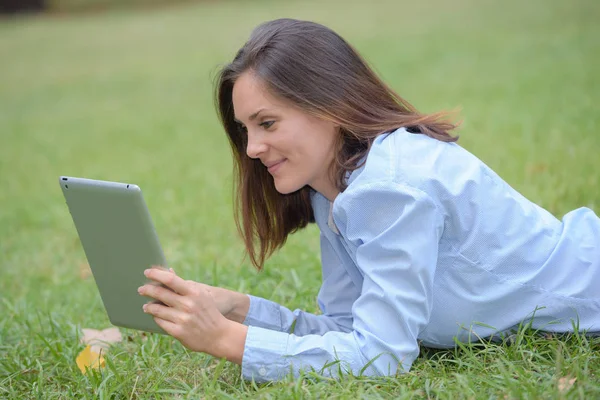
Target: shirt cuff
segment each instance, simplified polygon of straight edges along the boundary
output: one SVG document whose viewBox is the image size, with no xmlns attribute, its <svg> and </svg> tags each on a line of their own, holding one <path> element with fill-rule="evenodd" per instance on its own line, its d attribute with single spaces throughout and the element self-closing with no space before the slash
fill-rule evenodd
<svg viewBox="0 0 600 400">
<path fill-rule="evenodd" d="M 244 379 L 259 382 L 264 382 L 280 380 L 290 372 L 290 364 L 286 356 L 289 338 L 289 334 L 253 326 L 249 326 L 246 339 L 242 363 L 242 375 Z"/>
<path fill-rule="evenodd" d="M 260 327 L 281 332 L 282 330 L 282 324 L 280 308 L 279 304 L 256 296 L 248 295 L 250 299 L 250 304 L 249 309 L 243 324 L 249 326 Z"/>
</svg>

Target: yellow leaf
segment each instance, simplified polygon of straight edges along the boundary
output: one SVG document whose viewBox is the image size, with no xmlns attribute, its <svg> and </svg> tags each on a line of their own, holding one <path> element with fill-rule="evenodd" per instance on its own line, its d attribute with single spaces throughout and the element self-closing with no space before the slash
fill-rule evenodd
<svg viewBox="0 0 600 400">
<path fill-rule="evenodd" d="M 98 369 L 105 366 L 105 361 L 101 354 L 92 351 L 90 344 L 85 349 L 80 352 L 76 359 L 77 365 L 84 375 L 88 369 Z"/>
</svg>

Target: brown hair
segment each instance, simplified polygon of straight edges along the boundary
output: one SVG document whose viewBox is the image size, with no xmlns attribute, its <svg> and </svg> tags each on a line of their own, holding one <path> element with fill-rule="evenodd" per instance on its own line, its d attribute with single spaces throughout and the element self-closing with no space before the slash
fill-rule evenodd
<svg viewBox="0 0 600 400">
<path fill-rule="evenodd" d="M 447 121 L 447 113 L 421 114 L 382 81 L 355 50 L 341 37 L 325 26 L 312 22 L 289 19 L 279 19 L 264 23 L 255 28 L 249 39 L 237 53 L 233 61 L 222 68 L 216 80 L 215 101 L 219 116 L 230 141 L 235 163 L 236 194 L 235 221 L 253 264 L 260 270 L 265 260 L 284 244 L 288 235 L 314 221 L 310 198 L 311 189 L 307 186 L 293 193 L 284 195 L 276 191 L 273 180 L 260 160 L 246 156 L 247 136 L 235 120 L 232 98 L 233 86 L 241 74 L 250 71 L 263 82 L 270 93 L 313 115 L 336 123 L 340 128 L 335 162 L 331 170 L 332 176 L 340 192 L 346 188 L 345 178 L 347 173 L 359 167 L 358 163 L 368 151 L 373 140 L 382 133 L 405 127 L 414 133 L 421 133 L 443 141 L 451 142 L 459 139 L 448 134 L 457 125 Z"/>
</svg>

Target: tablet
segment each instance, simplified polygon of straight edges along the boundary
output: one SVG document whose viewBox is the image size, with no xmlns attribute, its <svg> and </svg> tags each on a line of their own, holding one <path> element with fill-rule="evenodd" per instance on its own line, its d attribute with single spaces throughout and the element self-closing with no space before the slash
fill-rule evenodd
<svg viewBox="0 0 600 400">
<path fill-rule="evenodd" d="M 142 307 L 149 299 L 138 294 L 137 288 L 149 282 L 142 272 L 146 269 L 155 266 L 168 267 L 149 212 L 139 187 L 133 184 L 60 176 L 59 182 L 105 308 L 111 323 L 118 326 L 151 332 L 166 334 L 154 321 L 151 316 L 143 312 Z"/>
</svg>

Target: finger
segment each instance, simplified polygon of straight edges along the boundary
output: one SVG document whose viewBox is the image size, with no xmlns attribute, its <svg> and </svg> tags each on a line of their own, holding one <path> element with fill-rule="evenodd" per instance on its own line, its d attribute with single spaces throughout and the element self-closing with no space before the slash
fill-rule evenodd
<svg viewBox="0 0 600 400">
<path fill-rule="evenodd" d="M 168 269 L 160 265 L 154 265 L 150 268 L 160 269 L 159 270 L 167 271 L 171 272 L 175 274 L 175 273 L 174 269 L 169 267 Z"/>
<path fill-rule="evenodd" d="M 187 282 L 180 277 L 173 273 L 169 271 L 162 270 L 154 268 L 144 270 L 144 275 L 148 278 L 163 284 L 181 295 L 185 295 L 190 293 L 190 289 Z"/>
<path fill-rule="evenodd" d="M 147 283 L 152 285 L 166 287 L 161 283 L 157 282 L 157 281 L 150 280 Z M 161 266 L 155 265 L 154 265 L 150 268 L 155 269 L 156 269 L 164 271 L 171 271 Z"/>
<path fill-rule="evenodd" d="M 174 308 L 153 303 L 143 305 L 143 311 L 148 314 L 152 315 L 154 317 L 159 318 L 163 320 L 175 323 L 181 319 L 181 311 Z"/>
<path fill-rule="evenodd" d="M 160 327 L 168 334 L 174 337 L 177 332 L 177 325 L 169 321 L 156 317 L 153 318 L 159 327 Z"/>
<path fill-rule="evenodd" d="M 167 268 L 162 266 L 163 265 L 152 265 L 151 268 L 157 269 L 165 271 L 169 270 Z"/>
<path fill-rule="evenodd" d="M 138 294 L 149 297 L 159 301 L 169 306 L 174 307 L 180 304 L 180 298 L 181 296 L 170 289 L 160 286 L 154 285 L 149 283 L 138 288 Z"/>
</svg>

